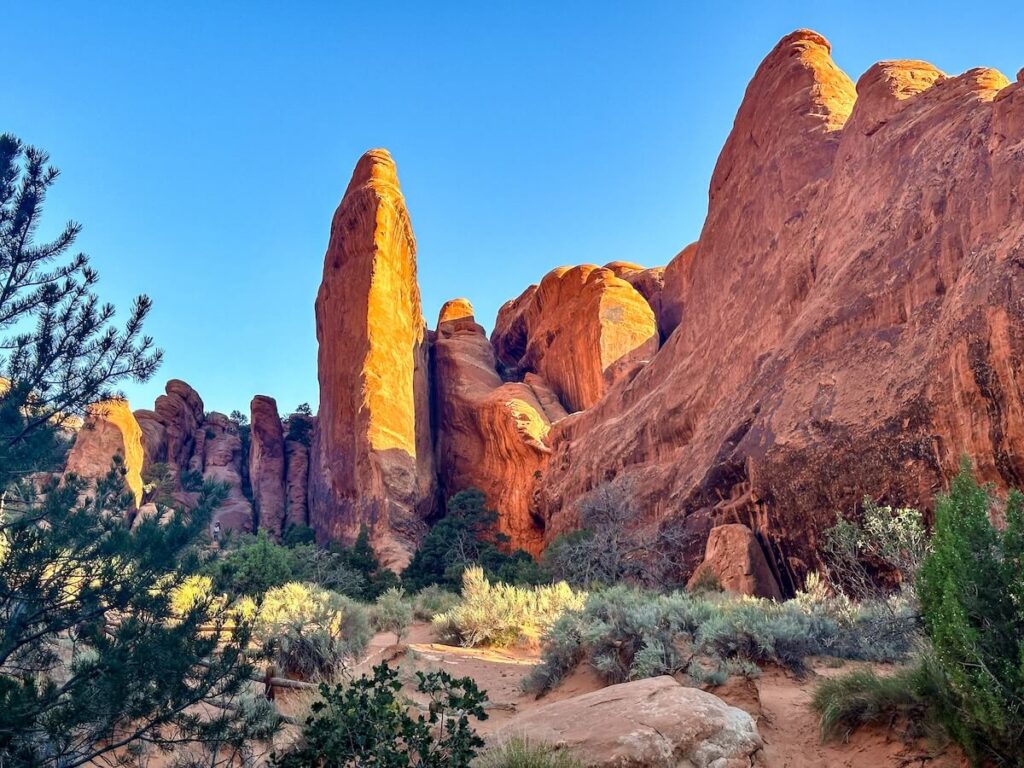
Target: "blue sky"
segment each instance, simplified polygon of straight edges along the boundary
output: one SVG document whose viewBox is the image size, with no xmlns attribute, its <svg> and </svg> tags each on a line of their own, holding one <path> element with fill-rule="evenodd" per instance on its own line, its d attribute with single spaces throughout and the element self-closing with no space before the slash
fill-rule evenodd
<svg viewBox="0 0 1024 768">
<path fill-rule="evenodd" d="M 751 74 L 780 37 L 798 27 L 813 27 L 832 41 L 834 59 L 855 79 L 874 61 L 891 58 L 925 58 L 951 74 L 979 65 L 999 67 L 1011 80 L 1024 63 L 1024 4 L 902 3 L 466 2 L 122 3 L 0 2 L 5 47 L 0 126 L 47 150 L 64 173 L 50 199 L 47 218 L 51 228 L 72 217 L 86 226 L 78 243 L 101 272 L 101 294 L 126 312 L 132 296 L 146 291 L 156 303 L 147 328 L 167 354 L 154 382 L 124 387 L 135 407 L 149 407 L 168 377 L 184 378 L 196 387 L 211 410 L 246 409 L 253 393 L 272 394 L 284 411 L 318 396 L 313 308 L 332 216 L 358 156 L 371 146 L 391 149 L 397 164 L 419 244 L 419 275 L 427 323 L 433 328 L 440 305 L 451 297 L 468 296 L 488 330 L 499 306 L 558 264 L 628 260 L 661 265 L 700 233 L 711 172 Z"/>
</svg>

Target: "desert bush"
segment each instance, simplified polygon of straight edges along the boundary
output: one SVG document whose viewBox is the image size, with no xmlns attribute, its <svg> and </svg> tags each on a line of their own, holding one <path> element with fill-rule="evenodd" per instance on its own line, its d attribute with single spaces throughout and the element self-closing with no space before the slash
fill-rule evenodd
<svg viewBox="0 0 1024 768">
<path fill-rule="evenodd" d="M 542 662 L 526 680 L 526 688 L 539 691 L 550 689 L 581 662 L 587 661 L 608 684 L 664 674 L 686 673 L 698 683 L 721 683 L 730 674 L 756 675 L 759 664 L 777 664 L 802 673 L 807 656 L 826 655 L 882 661 L 902 658 L 910 649 L 909 643 L 877 644 L 862 630 L 873 609 L 853 605 L 847 601 L 776 601 L 720 594 L 696 595 L 680 591 L 661 595 L 622 585 L 589 595 L 583 610 L 568 612 L 558 619 L 544 637 Z"/>
<path fill-rule="evenodd" d="M 373 611 L 374 623 L 378 631 L 395 633 L 395 643 L 400 643 L 413 620 L 413 605 L 407 600 L 403 591 L 393 587 L 376 599 Z"/>
<path fill-rule="evenodd" d="M 1024 751 L 1019 747 L 1024 739 L 1024 497 L 1017 490 L 1010 493 L 1005 508 L 1005 526 L 1000 530 L 989 519 L 994 506 L 991 490 L 976 483 L 969 463 L 965 460 L 947 495 L 937 498 L 932 550 L 922 566 L 917 583 L 926 632 L 947 685 L 946 705 L 940 717 L 952 737 L 962 744 L 974 762 L 1024 766 Z"/>
<path fill-rule="evenodd" d="M 424 621 L 431 621 L 439 614 L 447 612 L 456 606 L 461 600 L 459 595 L 438 585 L 428 585 L 413 596 L 413 605 L 415 618 Z"/>
<path fill-rule="evenodd" d="M 583 768 L 582 762 L 564 749 L 533 741 L 523 737 L 515 737 L 487 751 L 473 763 L 474 768 Z"/>
<path fill-rule="evenodd" d="M 880 675 L 869 669 L 856 670 L 835 678 L 823 680 L 816 688 L 812 700 L 812 707 L 818 713 L 822 739 L 847 738 L 853 731 L 862 726 L 882 723 L 891 724 L 900 719 L 913 729 L 908 735 L 919 736 L 923 734 L 929 714 L 928 694 L 933 688 L 930 668 L 923 663 L 916 666 L 903 668 L 890 675 Z"/>
<path fill-rule="evenodd" d="M 329 677 L 342 665 L 366 651 L 371 635 L 366 609 L 347 597 L 308 584 L 290 583 L 268 591 L 261 603 L 245 597 L 238 606 L 239 615 L 254 620 L 254 637 L 263 647 L 264 652 L 286 674 L 302 678 Z"/>
<path fill-rule="evenodd" d="M 485 697 L 471 678 L 456 679 L 442 671 L 425 674 L 417 671 L 417 691 L 430 699 L 426 714 L 410 715 L 408 705 L 401 699 L 398 672 L 383 664 L 373 668 L 372 677 L 363 676 L 348 685 L 320 686 L 321 699 L 312 705 L 312 714 L 306 719 L 299 743 L 284 754 L 272 756 L 272 764 L 284 768 L 305 768 L 309 766 L 375 766 L 379 768 L 468 768 L 484 742 L 475 732 L 469 719 L 486 720 L 487 716 L 483 708 Z"/>
<path fill-rule="evenodd" d="M 836 524 L 825 532 L 822 555 L 827 567 L 830 579 L 837 587 L 858 600 L 882 599 L 896 590 L 902 590 L 913 600 L 916 576 L 929 550 L 929 538 L 920 512 L 912 508 L 895 508 L 877 505 L 867 496 L 862 503 L 863 510 L 859 521 L 838 517 Z"/>
<path fill-rule="evenodd" d="M 565 583 L 532 587 L 519 587 L 507 584 L 490 582 L 480 567 L 469 567 L 464 574 L 461 604 L 434 618 L 434 627 L 444 639 L 468 646 L 486 645 L 505 647 L 518 643 L 538 640 L 564 612 L 582 609 L 586 594 L 575 592 Z"/>
</svg>

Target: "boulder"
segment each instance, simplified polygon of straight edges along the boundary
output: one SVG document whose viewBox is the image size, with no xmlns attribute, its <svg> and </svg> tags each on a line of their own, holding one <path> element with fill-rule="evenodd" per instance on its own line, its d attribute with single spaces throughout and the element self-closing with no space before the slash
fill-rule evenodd
<svg viewBox="0 0 1024 768">
<path fill-rule="evenodd" d="M 663 676 L 614 685 L 583 695 L 544 705 L 514 718 L 491 738 L 492 745 L 522 735 L 534 741 L 564 748 L 588 766 L 595 768 L 659 768 L 663 766 L 685 766 L 689 768 L 748 768 L 759 763 L 763 744 L 753 719 L 743 710 L 730 706 L 710 693 L 680 685 L 673 677 Z"/>
<path fill-rule="evenodd" d="M 265 530 L 275 536 L 281 536 L 285 523 L 285 456 L 284 433 L 276 402 L 273 398 L 263 395 L 256 395 L 251 402 L 249 465 L 249 474 L 254 506 L 260 530 Z"/>
<path fill-rule="evenodd" d="M 100 479 L 110 471 L 114 455 L 119 455 L 124 459 L 125 482 L 133 496 L 136 508 L 141 504 L 143 492 L 142 472 L 143 462 L 142 431 L 127 401 L 122 399 L 113 399 L 90 405 L 87 411 L 83 426 L 78 432 L 68 457 L 65 471 L 93 481 Z"/>
<path fill-rule="evenodd" d="M 445 498 L 471 487 L 483 491 L 489 507 L 498 513 L 498 530 L 509 537 L 511 546 L 538 554 L 542 544 L 542 535 L 532 502 L 533 489 L 546 462 L 549 451 L 544 442 L 551 420 L 566 414 L 550 391 L 544 394 L 551 400 L 546 408 L 529 383 L 503 383 L 496 370 L 495 356 L 482 327 L 475 322 L 472 305 L 465 298 L 446 302 L 440 313 L 434 344 L 434 387 L 438 413 L 436 453 L 442 492 Z"/>
<path fill-rule="evenodd" d="M 396 568 L 404 566 L 425 528 L 424 520 L 435 508 L 436 486 L 430 424 L 429 375 L 426 334 L 416 276 L 416 244 L 394 162 L 385 150 L 370 150 L 360 160 L 334 217 L 316 306 L 320 408 L 311 452 L 309 506 L 310 523 L 321 540 L 353 541 L 362 525 L 369 527 L 372 543 L 383 561 Z"/>
<path fill-rule="evenodd" d="M 560 267 L 547 274 L 538 286 L 530 288 L 518 298 L 503 305 L 498 314 L 491 339 L 501 364 L 520 373 L 531 372 L 539 374 L 552 388 L 568 411 L 577 411 L 592 407 L 616 382 L 632 377 L 658 350 L 659 338 L 655 315 L 644 296 L 611 269 L 584 265 L 575 267 Z"/>
<path fill-rule="evenodd" d="M 705 579 L 712 578 L 726 591 L 743 595 L 782 600 L 783 596 L 773 572 L 755 535 L 745 524 L 722 524 L 711 529 L 706 545 L 704 559 L 689 581 L 688 588 L 699 586 Z"/>
</svg>

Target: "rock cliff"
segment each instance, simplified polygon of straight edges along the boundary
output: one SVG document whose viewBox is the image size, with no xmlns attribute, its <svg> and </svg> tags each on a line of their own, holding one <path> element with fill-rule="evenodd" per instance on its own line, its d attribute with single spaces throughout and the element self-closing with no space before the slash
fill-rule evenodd
<svg viewBox="0 0 1024 768">
<path fill-rule="evenodd" d="M 711 181 L 708 215 L 698 243 L 686 249 L 667 267 L 661 303 L 671 335 L 650 364 L 612 390 L 595 406 L 554 426 L 548 440 L 554 451 L 539 494 L 549 537 L 574 525 L 574 505 L 596 482 L 630 482 L 648 522 L 700 531 L 726 521 L 746 524 L 764 537 L 784 589 L 792 589 L 817 558 L 818 536 L 839 511 L 852 512 L 863 494 L 928 507 L 964 453 L 975 459 L 983 477 L 1002 486 L 1021 483 L 1024 472 L 1020 363 L 1024 349 L 1024 271 L 1024 92 L 995 71 L 980 69 L 950 78 L 922 61 L 883 62 L 870 68 L 856 85 L 832 62 L 828 41 L 804 29 L 785 37 L 763 61 L 747 90 Z M 696 546 L 685 564 L 691 570 L 702 552 Z"/>
</svg>

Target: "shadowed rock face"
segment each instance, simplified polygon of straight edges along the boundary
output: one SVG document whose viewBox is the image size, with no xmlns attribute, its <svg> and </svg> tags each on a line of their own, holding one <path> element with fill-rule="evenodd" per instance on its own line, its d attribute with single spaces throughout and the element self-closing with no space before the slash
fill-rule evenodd
<svg viewBox="0 0 1024 768">
<path fill-rule="evenodd" d="M 716 526 L 709 533 L 703 561 L 689 581 L 688 588 L 699 588 L 704 579 L 710 578 L 725 590 L 737 594 L 782 600 L 782 595 L 773 572 L 755 535 L 746 525 L 732 523 Z"/>
<path fill-rule="evenodd" d="M 251 400 L 249 474 L 253 497 L 253 502 L 259 523 L 259 527 L 278 537 L 285 527 L 285 486 L 286 472 L 284 434 L 276 402 L 273 398 L 263 395 L 257 395 Z"/>
<path fill-rule="evenodd" d="M 111 468 L 114 455 L 119 455 L 124 459 L 125 481 L 134 498 L 136 508 L 141 504 L 143 489 L 142 477 L 143 459 L 142 431 L 126 400 L 116 399 L 98 403 L 89 407 L 83 426 L 77 433 L 66 464 L 66 471 L 94 481 L 106 476 Z"/>
<path fill-rule="evenodd" d="M 741 522 L 762 534 L 787 586 L 817 560 L 818 535 L 839 510 L 852 511 L 863 494 L 928 507 L 965 452 L 976 461 L 983 478 L 1004 487 L 1024 480 L 1024 429 L 1020 367 L 1024 346 L 1024 129 L 1024 88 L 987 69 L 950 78 L 923 62 L 884 62 L 871 68 L 856 85 L 831 61 L 829 43 L 815 32 L 799 31 L 784 38 L 762 63 L 749 86 L 712 178 L 707 219 L 699 240 L 666 269 L 661 306 L 671 303 L 667 327 L 677 326 L 653 361 L 586 411 L 554 425 L 547 440 L 554 450 L 539 493 L 550 536 L 575 525 L 574 506 L 587 489 L 609 477 L 637 489 L 644 520 L 697 529 L 710 523 Z M 688 567 L 696 566 L 703 548 L 695 546 Z"/>
<path fill-rule="evenodd" d="M 489 506 L 499 512 L 499 531 L 509 537 L 514 546 L 538 554 L 542 545 L 542 532 L 536 516 L 532 496 L 537 479 L 550 451 L 544 443 L 551 421 L 566 415 L 556 398 L 548 391 L 549 406 L 545 406 L 530 383 L 503 383 L 496 370 L 495 356 L 482 327 L 475 322 L 472 305 L 465 298 L 446 302 L 441 311 L 434 342 L 435 397 L 437 404 L 437 438 L 436 447 L 442 492 L 445 498 L 472 486 L 484 492 Z"/>
<path fill-rule="evenodd" d="M 425 332 L 416 277 L 415 240 L 393 161 L 385 150 L 371 150 L 361 158 L 334 217 L 316 308 L 320 409 L 311 454 L 309 508 L 310 524 L 322 539 L 352 541 L 363 523 L 369 527 L 376 549 L 384 561 L 396 567 L 407 561 L 434 503 L 436 481 L 431 446 L 428 363 Z"/>
</svg>

